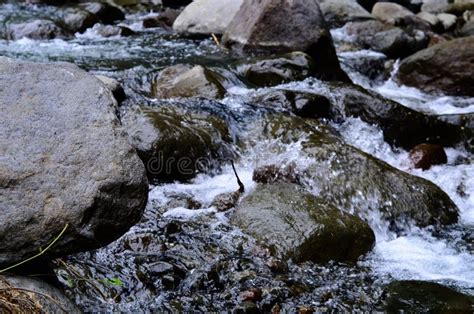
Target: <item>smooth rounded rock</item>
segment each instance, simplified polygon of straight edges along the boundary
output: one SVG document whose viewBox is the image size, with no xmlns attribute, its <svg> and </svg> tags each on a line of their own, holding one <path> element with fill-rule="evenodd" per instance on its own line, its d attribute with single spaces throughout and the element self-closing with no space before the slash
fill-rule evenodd
<svg viewBox="0 0 474 314">
<path fill-rule="evenodd" d="M 67 63 L 43 64 L 0 58 L 0 152 L 0 222 L 0 266 L 8 266 L 37 254 L 40 248 L 44 249 L 65 228 L 65 232 L 42 258 L 51 258 L 101 247 L 118 238 L 140 219 L 147 201 L 148 185 L 144 167 L 135 150 L 128 142 L 127 136 L 116 115 L 116 103 L 111 93 L 98 79 L 75 66 Z"/>
<path fill-rule="evenodd" d="M 197 65 L 193 66 L 180 64 L 164 68 L 153 81 L 151 89 L 152 95 L 157 98 L 193 97 L 198 96 L 214 99 L 218 99 L 223 98 L 226 92 L 225 88 L 220 82 L 221 78 L 218 74 L 202 66 Z"/>
<path fill-rule="evenodd" d="M 195 0 L 184 9 L 182 13 L 178 16 L 173 25 L 173 29 L 178 32 L 193 35 L 223 34 L 229 25 L 235 15 L 239 10 L 243 1 L 244 0 Z"/>
<path fill-rule="evenodd" d="M 299 186 L 286 183 L 260 185 L 249 195 L 242 200 L 231 219 L 231 223 L 236 225 L 246 232 L 254 236 L 268 246 L 279 257 L 290 257 L 298 262 L 311 261 L 322 263 L 332 260 L 336 261 L 355 262 L 362 255 L 370 251 L 375 242 L 375 235 L 366 222 L 352 215 L 345 213 L 322 200 L 306 192 Z"/>
<path fill-rule="evenodd" d="M 474 36 L 456 39 L 435 45 L 426 49 L 422 50 L 407 58 L 401 62 L 397 76 L 400 83 L 419 88 L 427 92 L 434 93 L 444 93 L 449 95 L 464 96 L 474 96 L 474 76 L 471 74 L 474 73 Z"/>
<path fill-rule="evenodd" d="M 374 6 L 371 13 L 376 18 L 384 22 L 393 23 L 396 19 L 405 17 L 406 16 L 413 15 L 414 13 L 402 6 L 398 4 L 389 2 L 377 2 Z"/>
</svg>

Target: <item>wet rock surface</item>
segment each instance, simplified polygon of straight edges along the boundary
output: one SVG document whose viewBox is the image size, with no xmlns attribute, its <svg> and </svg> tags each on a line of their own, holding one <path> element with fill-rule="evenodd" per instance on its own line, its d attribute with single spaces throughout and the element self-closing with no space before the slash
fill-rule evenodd
<svg viewBox="0 0 474 314">
<path fill-rule="evenodd" d="M 349 209 L 363 217 L 370 216 L 370 211 L 375 210 L 380 213 L 391 222 L 394 230 L 399 229 L 406 221 L 411 221 L 420 226 L 451 224 L 458 220 L 458 209 L 451 199 L 437 186 L 426 180 L 402 172 L 375 158 L 341 142 L 333 130 L 317 123 L 295 118 L 291 118 L 277 115 L 270 119 L 262 126 L 265 136 L 279 137 L 289 142 L 305 139 L 302 144 L 303 154 L 310 158 L 306 163 L 304 173 L 310 178 L 312 187 L 319 191 L 318 196 L 340 208 Z M 373 195 L 378 195 L 372 202 L 367 202 Z M 408 204 L 417 204 L 416 209 Z"/>
<path fill-rule="evenodd" d="M 355 216 L 341 212 L 341 210 L 325 203 L 325 201 L 305 192 L 299 186 L 283 183 L 259 185 L 252 193 L 241 201 L 230 221 L 247 233 L 253 235 L 263 243 L 276 257 L 285 258 L 292 257 L 296 262 L 312 261 L 322 263 L 333 260 L 343 262 L 354 262 L 362 255 L 368 252 L 374 245 L 375 237 L 368 224 Z"/>
<path fill-rule="evenodd" d="M 5 38 L 7 26 L 44 19 L 53 22 L 65 32 L 65 38 L 0 40 L 0 54 L 35 61 L 63 60 L 75 63 L 95 75 L 104 75 L 120 82 L 127 97 L 114 110 L 126 130 L 135 132 L 134 144 L 157 155 L 163 150 L 150 148 L 167 134 L 172 138 L 164 151 L 175 157 L 185 151 L 192 157 L 218 149 L 218 157 L 229 152 L 245 188 L 240 189 L 228 160 L 222 162 L 211 154 L 211 167 L 183 178 L 179 171 L 165 178 L 153 178 L 146 210 L 140 221 L 118 240 L 101 249 L 53 260 L 56 274 L 68 296 L 85 312 L 294 312 L 395 312 L 407 304 L 415 304 L 413 308 L 432 308 L 430 298 L 444 304 L 451 303 L 422 285 L 401 284 L 410 294 L 390 296 L 386 285 L 407 278 L 430 280 L 435 276 L 443 286 L 472 295 L 472 192 L 474 175 L 472 171 L 472 98 L 429 94 L 393 81 L 398 69 L 396 58 L 405 56 L 424 35 L 431 46 L 467 34 L 462 31 L 472 18 L 468 6 L 425 0 L 422 7 L 440 6 L 423 19 L 418 15 L 422 3 L 414 0 L 393 0 L 414 14 L 380 21 L 351 22 L 341 29 L 333 29 L 349 21 L 360 21 L 353 7 L 356 2 L 371 12 L 376 0 L 320 1 L 321 11 L 329 23 L 316 22 L 322 14 L 314 11 L 315 1 L 243 1 L 254 8 L 257 2 L 267 7 L 265 13 L 249 10 L 263 18 L 252 31 L 260 29 L 259 44 L 245 47 L 236 43 L 227 50 L 219 36 L 202 35 L 192 36 L 174 31 L 171 27 L 177 15 L 192 1 L 164 0 L 164 7 L 152 0 L 113 0 L 126 15 L 106 22 L 107 16 L 95 11 L 96 23 L 79 32 L 68 30 L 62 21 L 65 13 L 84 10 L 74 2 L 61 5 L 50 1 L 40 3 L 0 3 L 0 37 Z M 376 235 L 376 244 L 354 264 L 331 262 L 320 264 L 277 258 L 267 244 L 230 223 L 241 202 L 263 186 L 290 185 L 302 194 L 323 200 L 325 206 L 351 213 L 358 221 L 365 220 Z M 257 80 L 255 85 L 248 82 L 236 66 L 281 57 L 281 53 L 293 53 L 296 47 L 311 55 L 314 73 L 305 73 L 305 66 L 291 70 L 271 61 L 264 71 L 280 76 L 271 84 Z M 203 69 L 185 89 L 190 93 L 164 97 L 158 94 L 171 92 L 181 74 L 171 76 L 162 85 L 167 87 L 155 95 L 151 89 L 159 71 L 180 64 Z M 424 171 L 412 168 L 408 151 L 419 143 L 444 145 L 449 162 Z M 324 83 L 320 79 L 341 79 L 332 50 L 316 38 L 332 39 L 344 70 L 358 86 Z M 137 119 L 129 114 L 138 107 L 159 112 L 160 127 L 156 128 L 147 116 Z M 374 36 L 398 49 L 384 50 L 389 56 L 371 50 Z M 207 23 L 226 16 L 212 15 L 218 5 L 197 16 Z M 38 272 L 43 261 L 13 269 L 18 273 L 30 270 Z M 115 31 L 124 27 L 134 31 L 132 37 Z M 285 192 L 287 203 L 301 194 Z M 204 74 L 209 72 L 216 76 L 216 86 Z M 99 33 L 98 29 L 109 23 L 110 32 Z M 268 48 L 260 45 L 274 39 L 277 44 Z M 194 96 L 219 97 L 219 102 Z M 86 110 L 76 101 L 81 113 Z M 82 92 L 80 99 L 91 96 Z"/>
<path fill-rule="evenodd" d="M 200 172 L 208 172 L 224 163 L 233 156 L 230 146 L 232 141 L 227 124 L 218 117 L 191 112 L 171 107 L 161 107 L 155 108 L 144 107 L 129 111 L 123 116 L 122 120 L 128 131 L 131 144 L 136 148 L 140 157 L 146 166 L 148 177 L 152 180 L 162 181 L 187 180 L 194 177 Z"/>
<path fill-rule="evenodd" d="M 397 77 L 401 83 L 411 86 L 415 86 L 428 92 L 437 93 L 442 92 L 449 94 L 472 96 L 474 95 L 474 90 L 472 87 L 474 84 L 472 75 L 474 64 L 472 61 L 474 60 L 474 37 L 468 37 L 451 40 L 447 42 L 436 45 L 421 51 L 409 57 L 401 63 Z"/>
</svg>

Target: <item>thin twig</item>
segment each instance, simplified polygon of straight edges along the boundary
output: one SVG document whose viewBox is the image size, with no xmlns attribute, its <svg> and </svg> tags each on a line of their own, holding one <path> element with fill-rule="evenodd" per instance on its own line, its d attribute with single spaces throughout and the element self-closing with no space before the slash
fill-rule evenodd
<svg viewBox="0 0 474 314">
<path fill-rule="evenodd" d="M 54 245 L 62 236 L 65 232 L 68 227 L 68 225 L 67 223 L 60 233 L 45 249 L 40 251 L 39 253 L 35 255 L 16 264 L 1 270 L 0 269 L 0 273 L 2 273 L 26 263 L 41 256 L 42 255 Z"/>
<path fill-rule="evenodd" d="M 239 191 L 240 193 L 244 193 L 245 191 L 245 187 L 243 183 L 241 181 L 238 175 L 233 161 L 231 161 L 231 164 L 239 186 Z"/>
<path fill-rule="evenodd" d="M 218 48 L 222 48 L 221 44 L 219 40 L 215 34 L 213 32 L 211 35 L 215 43 Z"/>
</svg>

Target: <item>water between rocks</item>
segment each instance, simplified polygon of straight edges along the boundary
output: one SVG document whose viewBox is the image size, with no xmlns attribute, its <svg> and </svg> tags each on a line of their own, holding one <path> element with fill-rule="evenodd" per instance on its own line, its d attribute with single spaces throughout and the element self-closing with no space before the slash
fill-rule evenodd
<svg viewBox="0 0 474 314">
<path fill-rule="evenodd" d="M 459 223 L 437 233 L 407 225 L 403 235 L 398 236 L 390 232 L 387 224 L 374 212 L 367 218 L 378 240 L 372 252 L 355 266 L 331 264 L 323 267 L 310 263 L 299 265 L 289 263 L 287 272 L 279 275 L 269 270 L 267 253 L 256 244 L 255 240 L 228 224 L 229 213 L 218 213 L 209 205 L 217 194 L 237 190 L 232 168 L 227 166 L 215 176 L 201 175 L 188 184 L 173 183 L 150 187 L 149 203 L 142 221 L 120 239 L 105 248 L 64 259 L 57 272 L 71 297 L 86 311 L 193 310 L 223 310 L 239 306 L 239 292 L 253 286 L 267 287 L 260 305 L 268 311 L 277 301 L 284 309 L 293 310 L 299 306 L 315 306 L 320 309 L 347 310 L 351 309 L 370 310 L 378 309 L 383 298 L 383 285 L 394 280 L 411 279 L 437 282 L 474 296 L 474 163 L 454 163 L 459 156 L 473 160 L 473 156 L 461 148 L 447 149 L 448 164 L 434 167 L 427 171 L 411 169 L 408 160 L 408 152 L 391 148 L 383 139 L 382 131 L 357 119 L 349 119 L 345 123 L 334 125 L 348 143 L 402 170 L 432 181 L 449 194 L 461 211 Z M 209 40 L 192 40 L 179 38 L 162 29 L 142 30 L 140 15 L 129 15 L 123 23 L 139 33 L 135 36 L 102 38 L 91 29 L 69 41 L 60 40 L 40 41 L 25 39 L 14 41 L 0 41 L 0 55 L 36 61 L 70 61 L 93 73 L 114 77 L 122 81 L 129 99 L 124 106 L 134 103 L 153 103 L 145 91 L 149 75 L 170 64 L 187 63 L 224 67 L 232 60 Z M 474 112 L 474 99 L 455 97 L 436 97 L 427 95 L 416 89 L 399 86 L 391 80 L 375 79 L 355 70 L 354 63 L 362 59 L 378 59 L 384 56 L 370 51 L 339 53 L 343 66 L 355 82 L 420 111 L 442 114 Z M 298 143 L 289 145 L 263 142 L 242 152 L 236 167 L 248 192 L 253 188 L 252 172 L 255 166 L 272 163 L 287 163 L 304 164 L 305 160 L 298 152 Z M 318 80 L 309 79 L 267 89 L 251 90 L 236 82 L 227 82 L 231 94 L 222 101 L 228 115 L 234 117 L 231 127 L 239 134 L 239 124 L 256 111 L 245 102 L 250 96 L 274 89 L 313 90 L 318 88 Z M 1 5 L 0 19 L 19 10 L 13 5 Z M 332 32 L 336 41 L 351 41 L 340 29 Z M 200 210 L 189 209 L 189 198 L 203 205 Z M 458 191 L 461 186 L 465 192 L 462 197 Z M 311 181 L 306 186 L 311 190 Z"/>
</svg>

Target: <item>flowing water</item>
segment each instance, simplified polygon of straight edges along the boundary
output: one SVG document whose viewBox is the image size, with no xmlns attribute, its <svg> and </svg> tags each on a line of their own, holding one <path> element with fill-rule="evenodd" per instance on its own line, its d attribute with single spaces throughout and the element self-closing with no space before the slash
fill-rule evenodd
<svg viewBox="0 0 474 314">
<path fill-rule="evenodd" d="M 232 212 L 218 213 L 210 204 L 217 194 L 238 189 L 231 167 L 226 165 L 218 174 L 199 176 L 189 183 L 173 183 L 150 187 L 149 202 L 143 220 L 121 238 L 107 247 L 67 258 L 59 262 L 57 271 L 70 296 L 86 311 L 195 310 L 220 310 L 232 308 L 239 304 L 239 292 L 252 287 L 265 287 L 261 307 L 269 311 L 276 302 L 284 309 L 293 310 L 299 306 L 316 306 L 321 309 L 352 310 L 379 310 L 383 296 L 383 285 L 394 280 L 413 279 L 438 282 L 474 296 L 474 163 L 459 160 L 473 161 L 473 156 L 460 147 L 447 149 L 448 163 L 423 171 L 411 168 L 406 151 L 393 148 L 383 140 L 382 130 L 352 117 L 341 124 L 332 123 L 346 142 L 402 170 L 427 179 L 438 185 L 454 200 L 461 212 L 459 223 L 440 232 L 406 225 L 406 232 L 397 235 L 389 231 L 388 224 L 374 212 L 367 218 L 376 235 L 377 242 L 373 251 L 355 266 L 336 264 L 321 266 L 311 263 L 282 265 L 289 270 L 279 273 L 267 265 L 271 260 L 267 251 L 253 239 L 227 223 Z M 180 38 L 165 29 L 142 29 L 140 21 L 145 16 L 133 13 L 123 23 L 138 32 L 137 36 L 102 38 L 93 30 L 76 35 L 74 39 L 41 41 L 22 39 L 15 41 L 0 41 L 0 55 L 37 61 L 68 61 L 96 74 L 104 74 L 121 80 L 129 98 L 123 106 L 139 103 L 154 104 L 148 93 L 150 75 L 167 65 L 179 63 L 192 63 L 224 68 L 233 59 L 217 48 L 211 40 L 193 40 Z M 356 65 L 361 59 L 384 63 L 384 56 L 371 51 L 340 52 L 341 62 L 354 82 L 415 109 L 428 113 L 449 114 L 474 112 L 474 99 L 427 95 L 416 89 L 396 85 L 390 78 L 375 77 L 366 71 L 359 71 Z M 306 91 L 318 90 L 322 84 L 314 78 L 265 89 L 249 89 L 236 80 L 230 79 L 226 82 L 229 93 L 221 104 L 236 137 L 245 138 L 244 122 L 258 117 L 258 111 L 246 102 L 254 95 L 281 88 Z M 291 163 L 303 167 L 306 161 L 300 153 L 300 143 L 286 144 L 276 141 L 263 141 L 254 146 L 242 149 L 236 167 L 248 193 L 255 185 L 252 181 L 252 171 L 258 165 Z M 0 5 L 0 23 L 12 15 L 44 15 L 53 13 L 40 9 L 27 10 L 16 5 Z M 332 32 L 337 42 L 352 40 L 340 29 Z M 201 203 L 200 209 L 193 209 L 190 204 Z M 312 189 L 312 182 L 306 182 L 308 190 Z"/>
</svg>

